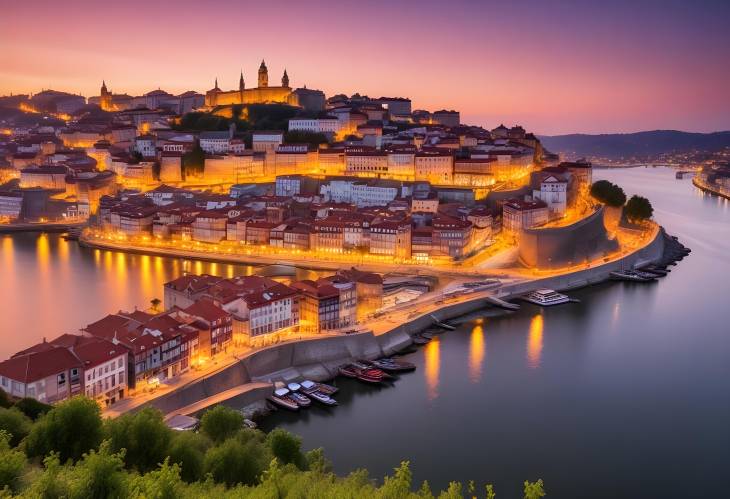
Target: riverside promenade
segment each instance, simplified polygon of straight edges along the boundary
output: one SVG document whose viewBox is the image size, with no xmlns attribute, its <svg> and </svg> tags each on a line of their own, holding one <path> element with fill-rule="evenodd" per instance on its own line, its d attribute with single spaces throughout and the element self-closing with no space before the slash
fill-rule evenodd
<svg viewBox="0 0 730 499">
<path fill-rule="evenodd" d="M 655 226 L 645 244 L 613 259 L 593 265 L 553 272 L 548 275 L 533 274 L 505 279 L 499 287 L 489 290 L 446 297 L 439 291 L 425 294 L 413 301 L 395 307 L 367 324 L 369 331 L 355 334 L 332 335 L 288 341 L 259 349 L 253 349 L 219 364 L 215 371 L 207 374 L 197 373 L 197 379 L 191 379 L 163 393 L 121 401 L 105 411 L 106 415 L 113 416 L 149 405 L 156 407 L 169 416 L 178 413 L 192 414 L 212 405 L 234 399 L 237 405 L 244 406 L 262 400 L 271 393 L 273 380 L 291 381 L 306 378 L 322 381 L 336 376 L 338 366 L 355 359 L 371 359 L 390 355 L 410 345 L 412 335 L 433 325 L 435 320 L 446 321 L 493 305 L 493 298 L 508 299 L 541 288 L 568 290 L 606 281 L 612 271 L 656 263 L 663 257 L 666 235 L 661 227 Z"/>
<path fill-rule="evenodd" d="M 730 190 L 720 188 L 709 184 L 701 180 L 695 175 L 692 179 L 692 184 L 704 192 L 721 197 L 726 199 L 730 199 Z"/>
</svg>

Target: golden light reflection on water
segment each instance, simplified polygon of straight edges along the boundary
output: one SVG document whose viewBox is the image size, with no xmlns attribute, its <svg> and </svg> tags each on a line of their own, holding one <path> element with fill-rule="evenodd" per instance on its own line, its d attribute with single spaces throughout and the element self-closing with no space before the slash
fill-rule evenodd
<svg viewBox="0 0 730 499">
<path fill-rule="evenodd" d="M 427 395 L 429 400 L 434 400 L 438 395 L 439 376 L 440 366 L 440 342 L 438 337 L 434 337 L 426 346 L 424 350 L 425 360 L 425 374 L 427 389 Z"/>
<path fill-rule="evenodd" d="M 486 348 L 484 336 L 483 319 L 478 319 L 471 332 L 469 348 L 469 376 L 471 383 L 478 383 L 482 374 L 483 363 Z"/>
<path fill-rule="evenodd" d="M 529 329 L 527 347 L 527 359 L 528 367 L 535 369 L 540 366 L 541 357 L 543 346 L 543 317 L 541 314 L 537 314 L 532 318 Z"/>
<path fill-rule="evenodd" d="M 38 264 L 41 271 L 42 277 L 47 277 L 48 268 L 50 263 L 50 245 L 48 235 L 43 233 L 38 236 L 36 243 L 36 252 Z"/>
</svg>

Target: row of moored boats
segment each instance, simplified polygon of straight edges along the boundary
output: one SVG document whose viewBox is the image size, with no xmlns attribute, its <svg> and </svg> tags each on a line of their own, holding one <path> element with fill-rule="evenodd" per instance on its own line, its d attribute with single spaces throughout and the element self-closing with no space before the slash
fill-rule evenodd
<svg viewBox="0 0 730 499">
<path fill-rule="evenodd" d="M 337 387 L 324 383 L 320 383 L 309 380 L 305 380 L 300 383 L 288 383 L 276 382 L 273 394 L 268 398 L 271 403 L 278 407 L 294 411 L 311 406 L 313 400 L 325 406 L 334 406 L 338 403 L 332 396 L 338 391 Z M 370 384 L 379 384 L 385 381 L 393 379 L 397 373 L 415 370 L 416 365 L 398 359 L 384 358 L 372 361 L 360 360 L 339 367 L 338 374 L 342 376 L 355 379 Z"/>
</svg>

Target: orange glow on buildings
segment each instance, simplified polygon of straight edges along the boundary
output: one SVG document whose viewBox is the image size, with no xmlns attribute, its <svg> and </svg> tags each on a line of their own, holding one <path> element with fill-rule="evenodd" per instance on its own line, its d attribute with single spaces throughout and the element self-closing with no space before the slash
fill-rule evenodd
<svg viewBox="0 0 730 499">
<path fill-rule="evenodd" d="M 540 366 L 541 358 L 543 347 L 543 316 L 539 313 L 533 317 L 530 324 L 527 343 L 527 359 L 528 367 L 535 369 Z"/>
</svg>

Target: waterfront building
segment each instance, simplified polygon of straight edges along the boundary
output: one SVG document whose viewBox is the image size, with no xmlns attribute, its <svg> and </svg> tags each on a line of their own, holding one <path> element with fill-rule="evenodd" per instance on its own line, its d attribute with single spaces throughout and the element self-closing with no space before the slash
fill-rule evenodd
<svg viewBox="0 0 730 499">
<path fill-rule="evenodd" d="M 370 239 L 369 252 L 372 254 L 385 256 L 397 259 L 407 259 L 411 257 L 411 222 L 409 218 L 398 221 L 388 220 L 374 221 L 370 227 Z"/>
<path fill-rule="evenodd" d="M 200 355 L 211 357 L 227 350 L 228 346 L 232 343 L 233 333 L 232 319 L 231 315 L 212 300 L 207 298 L 201 298 L 188 307 L 172 314 L 184 318 L 185 322 L 191 321 L 198 330 L 198 351 Z"/>
<path fill-rule="evenodd" d="M 192 240 L 209 243 L 218 243 L 226 239 L 226 223 L 229 217 L 224 213 L 210 210 L 201 212 L 196 215 L 192 224 Z"/>
<path fill-rule="evenodd" d="M 540 180 L 539 189 L 533 191 L 533 198 L 541 200 L 547 204 L 550 216 L 550 218 L 559 218 L 563 216 L 567 210 L 568 198 L 568 180 L 556 174 L 549 174 Z"/>
<path fill-rule="evenodd" d="M 20 398 L 29 397 L 45 403 L 53 403 L 67 399 L 82 392 L 82 376 L 83 364 L 68 348 L 52 345 L 46 347 L 31 350 L 26 353 L 22 352 L 0 363 L 0 387 L 11 396 Z"/>
<path fill-rule="evenodd" d="M 383 280 L 381 275 L 375 273 L 361 271 L 354 268 L 341 270 L 336 273 L 347 280 L 355 283 L 357 308 L 356 315 L 356 321 L 361 322 L 365 320 L 383 306 Z"/>
<path fill-rule="evenodd" d="M 340 318 L 340 291 L 328 281 L 301 280 L 292 284 L 293 288 L 300 292 L 300 330 L 305 333 L 314 333 L 329 332 L 337 330 L 341 327 Z"/>
</svg>

